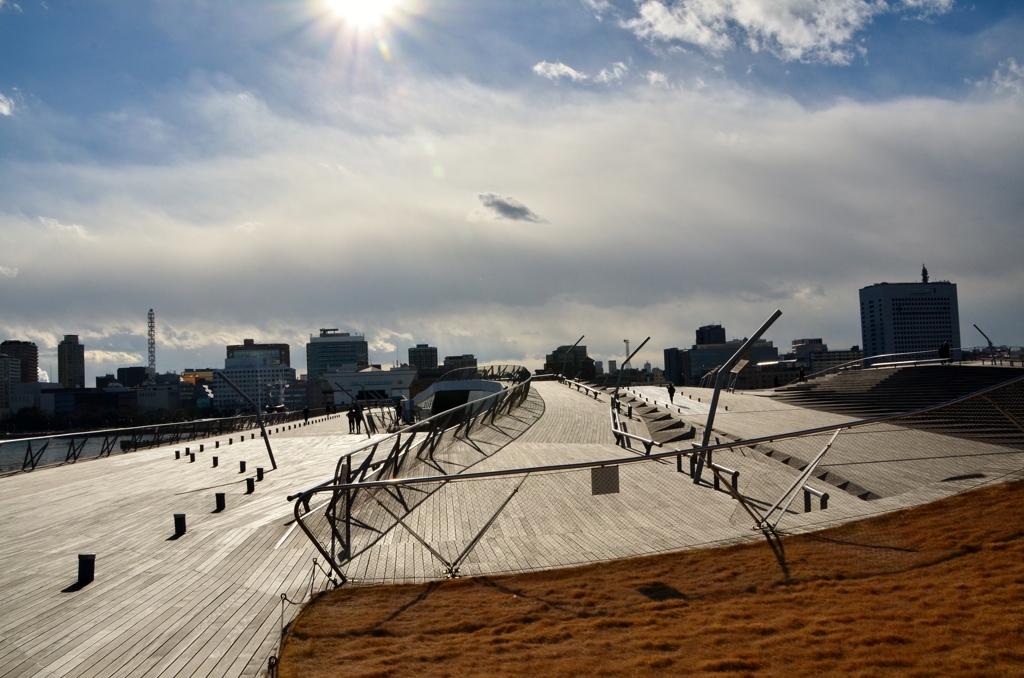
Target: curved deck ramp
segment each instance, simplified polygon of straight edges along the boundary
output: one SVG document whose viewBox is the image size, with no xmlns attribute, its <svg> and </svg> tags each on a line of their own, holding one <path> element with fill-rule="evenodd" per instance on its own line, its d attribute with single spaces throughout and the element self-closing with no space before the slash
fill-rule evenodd
<svg viewBox="0 0 1024 678">
<path fill-rule="evenodd" d="M 608 393 L 596 399 L 552 381 L 532 385 L 545 404 L 543 416 L 525 433 L 471 469 L 476 472 L 617 459 L 633 454 L 637 462 L 619 465 L 617 492 L 595 486 L 591 470 L 547 470 L 433 484 L 412 510 L 373 524 L 380 535 L 345 568 L 353 583 L 420 581 L 440 578 L 529 571 L 763 538 L 750 514 L 724 488 L 714 489 L 709 473 L 696 485 L 687 473 L 678 473 L 675 458 L 649 460 L 641 449 L 630 452 L 614 445 L 608 418 Z M 779 530 L 795 534 L 938 499 L 983 484 L 1022 477 L 1024 446 L 968 441 L 909 427 L 906 421 L 881 423 L 848 430 L 838 436 L 828 457 L 807 485 L 829 495 L 827 510 L 820 510 L 820 497 L 812 495 L 812 511 L 806 512 L 802 497 L 797 497 L 780 520 Z M 768 509 L 798 477 L 803 467 L 828 443 L 832 432 L 715 452 L 714 462 L 739 472 L 739 492 L 747 506 L 762 512 Z M 850 417 L 800 408 L 750 395 L 726 394 L 711 440 L 732 441 L 856 421 Z M 663 388 L 633 388 L 634 426 L 678 420 L 684 428 L 703 425 L 710 391 L 688 388 L 670 404 Z M 690 449 L 687 441 L 675 449 Z"/>
</svg>

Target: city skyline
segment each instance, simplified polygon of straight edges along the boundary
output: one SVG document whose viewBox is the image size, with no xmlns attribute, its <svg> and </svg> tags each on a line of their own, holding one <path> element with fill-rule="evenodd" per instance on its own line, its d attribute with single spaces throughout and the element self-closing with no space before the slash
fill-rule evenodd
<svg viewBox="0 0 1024 678">
<path fill-rule="evenodd" d="M 123 365 L 146 364 L 146 310 L 157 310 L 157 370 L 218 365 L 225 346 L 250 338 L 301 346 L 320 326 L 367 334 L 372 362 L 404 361 L 407 348 L 425 342 L 450 355 L 473 353 L 482 361 L 541 365 L 547 352 L 584 334 L 592 357 L 621 362 L 622 338 L 653 338 L 634 362 L 660 364 L 663 347 L 689 344 L 694 327 L 719 321 L 733 338 L 748 335 L 777 307 L 785 314 L 765 337 L 784 347 L 794 337 L 817 336 L 836 349 L 860 343 L 858 289 L 877 282 L 914 282 L 921 265 L 958 285 L 963 344 L 982 345 L 975 322 L 997 343 L 1019 343 L 1024 336 L 1018 247 L 1024 203 L 1024 9 L 1007 1 L 978 5 L 942 0 L 882 4 L 851 0 L 716 3 L 571 1 L 554 7 L 525 3 L 397 2 L 377 25 L 358 31 L 326 2 L 298 3 L 0 3 L 0 338 L 36 342 L 41 366 L 56 381 L 56 345 L 64 334 L 78 334 L 86 349 L 86 383 Z"/>
</svg>

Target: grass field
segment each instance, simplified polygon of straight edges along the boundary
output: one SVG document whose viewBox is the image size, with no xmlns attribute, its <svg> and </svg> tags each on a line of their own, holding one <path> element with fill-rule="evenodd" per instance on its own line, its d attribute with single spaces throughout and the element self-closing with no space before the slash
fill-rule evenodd
<svg viewBox="0 0 1024 678">
<path fill-rule="evenodd" d="M 295 620 L 283 646 L 279 674 L 282 678 L 330 676 L 559 676 L 685 674 L 724 676 L 933 676 L 940 675 L 993 676 L 1024 675 L 1024 482 L 990 486 L 934 503 L 816 533 L 784 538 L 781 563 L 765 541 L 738 546 L 625 560 L 572 569 L 509 576 L 455 580 L 419 585 L 341 588 L 320 597 Z"/>
</svg>

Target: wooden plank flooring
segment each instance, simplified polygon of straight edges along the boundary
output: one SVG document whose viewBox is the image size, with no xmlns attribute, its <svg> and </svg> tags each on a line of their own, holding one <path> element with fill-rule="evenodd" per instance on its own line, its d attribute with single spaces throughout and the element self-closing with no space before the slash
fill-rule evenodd
<svg viewBox="0 0 1024 678">
<path fill-rule="evenodd" d="M 0 676 L 256 676 L 262 672 L 279 636 L 281 592 L 298 601 L 307 595 L 314 548 L 299 531 L 274 548 L 291 527 L 292 506 L 284 497 L 330 476 L 340 453 L 365 443 L 367 437 L 347 435 L 347 419 L 314 420 L 307 426 L 278 426 L 269 436 L 280 469 L 272 471 L 263 440 L 233 433 L 231 446 L 224 435 L 219 450 L 209 438 L 194 462 L 174 459 L 174 449 L 184 450 L 184 444 L 124 454 L 0 478 L 0 509 L 5 518 L 0 530 L 0 586 L 6 597 L 0 608 Z M 96 552 L 96 581 L 77 591 L 61 592 L 77 579 L 77 553 Z M 173 513 L 187 514 L 187 534 L 173 540 Z M 253 494 L 245 494 L 245 477 L 254 477 L 257 466 L 267 471 Z M 213 513 L 215 492 L 225 492 L 227 507 L 223 513 Z M 284 613 L 287 622 L 298 610 L 289 604 Z M 239 460 L 247 460 L 247 474 L 239 473 Z M 220 465 L 213 469 L 211 458 L 216 455 Z"/>
<path fill-rule="evenodd" d="M 347 421 L 341 417 L 271 434 L 280 469 L 271 472 L 262 440 L 250 438 L 215 450 L 210 439 L 194 463 L 173 459 L 173 446 L 0 478 L 0 506 L 6 519 L 0 529 L 0 584 L 6 596 L 0 611 L 0 676 L 260 676 L 278 639 L 282 592 L 295 601 L 307 596 L 314 546 L 292 524 L 292 506 L 284 497 L 331 477 L 339 454 L 364 443 L 367 437 L 347 435 Z M 620 466 L 620 493 L 592 496 L 590 471 L 549 472 L 438 484 L 407 493 L 414 500 L 400 525 L 374 501 L 363 501 L 360 516 L 382 530 L 345 569 L 355 584 L 443 578 L 446 568 L 410 531 L 429 543 L 450 563 L 461 554 L 460 575 L 529 571 L 761 538 L 740 504 L 728 493 L 694 482 L 669 459 Z M 800 496 L 779 526 L 795 533 L 933 500 L 984 483 L 1020 478 L 1024 462 L 1022 451 L 955 439 L 929 432 L 883 425 L 841 435 L 822 469 L 872 490 L 879 498 L 868 502 L 816 478 L 810 485 L 831 492 L 830 509 L 803 514 Z M 553 382 L 540 382 L 518 415 L 474 430 L 473 440 L 444 447 L 430 460 L 408 459 L 406 474 L 512 469 L 578 461 L 637 458 L 643 451 L 618 448 L 610 431 L 606 395 L 597 400 Z M 715 461 L 740 471 L 740 492 L 751 505 L 762 510 L 773 502 L 800 472 L 784 458 L 809 459 L 825 442 L 815 438 L 715 453 Z M 714 433 L 734 439 L 843 422 L 850 419 L 744 394 L 724 394 Z M 687 424 L 704 425 L 710 390 L 682 388 L 669 408 L 664 388 L 638 387 L 631 390 Z M 75 581 L 79 552 L 97 552 L 95 581 L 77 592 L 61 592 Z M 253 495 L 245 495 L 245 480 L 260 465 L 268 471 Z M 188 533 L 172 540 L 174 512 L 188 514 Z M 215 491 L 227 494 L 227 511 L 213 514 Z M 491 518 L 494 522 L 473 547 L 466 550 Z M 394 510 L 396 498 L 380 493 L 379 499 Z M 240 459 L 247 460 L 249 474 L 239 473 Z M 298 611 L 286 605 L 286 622 Z"/>
</svg>

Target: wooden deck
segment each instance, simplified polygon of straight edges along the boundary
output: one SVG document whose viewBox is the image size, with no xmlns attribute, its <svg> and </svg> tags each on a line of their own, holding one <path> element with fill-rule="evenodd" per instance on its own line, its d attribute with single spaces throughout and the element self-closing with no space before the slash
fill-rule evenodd
<svg viewBox="0 0 1024 678">
<path fill-rule="evenodd" d="M 300 427 L 280 427 L 270 437 L 280 470 L 270 472 L 265 448 L 259 438 L 214 449 L 211 438 L 194 462 L 174 459 L 174 447 L 149 450 L 0 478 L 0 507 L 5 518 L 1 541 L 0 676 L 258 676 L 276 647 L 281 621 L 281 593 L 296 601 L 307 597 L 315 548 L 292 522 L 292 506 L 284 497 L 330 478 L 339 455 L 367 440 L 347 433 L 347 420 L 341 417 Z M 434 579 L 444 575 L 444 566 L 411 533 L 416 533 L 450 561 L 465 551 L 493 516 L 494 521 L 460 563 L 460 575 L 536 570 L 760 538 L 750 518 L 730 495 L 678 473 L 673 459 L 622 466 L 619 493 L 592 496 L 590 470 L 441 483 L 398 524 L 385 525 L 384 535 L 345 569 L 356 583 Z M 932 500 L 981 484 L 1021 477 L 1024 452 L 953 439 L 926 432 L 892 427 L 842 436 L 827 468 L 854 480 L 881 497 L 870 502 L 816 480 L 812 484 L 832 495 L 829 510 L 803 514 L 800 498 L 780 526 L 799 532 Z M 607 395 L 598 401 L 553 382 L 539 382 L 518 420 L 479 430 L 480 438 L 429 461 L 442 472 L 494 470 L 640 455 L 615 446 L 609 427 Z M 813 454 L 825 441 L 812 439 L 765 448 L 716 453 L 716 462 L 740 470 L 740 490 L 755 506 L 768 506 L 799 473 L 782 459 Z M 739 438 L 849 420 L 748 395 L 725 394 L 714 433 Z M 645 387 L 635 391 L 688 424 L 703 425 L 710 391 L 685 389 L 668 409 L 665 390 Z M 80 590 L 64 592 L 77 577 L 77 553 L 96 552 L 96 580 Z M 267 473 L 252 495 L 245 494 L 245 480 L 261 465 Z M 187 513 L 188 533 L 173 540 L 173 513 Z M 227 511 L 213 513 L 215 492 L 226 492 Z M 285 622 L 298 610 L 286 604 Z M 983 476 L 949 481 L 950 477 L 973 474 Z M 244 458 L 249 473 L 238 472 Z"/>
<path fill-rule="evenodd" d="M 366 442 L 366 436 L 347 435 L 347 419 L 338 418 L 276 428 L 269 437 L 280 469 L 271 471 L 266 448 L 258 435 L 227 446 L 227 435 L 214 450 L 214 438 L 187 444 L 193 452 L 204 445 L 195 462 L 174 459 L 174 449 L 184 451 L 185 445 L 136 452 L 0 478 L 0 510 L 5 518 L 0 541 L 0 589 L 5 597 L 0 612 L 0 676 L 257 676 L 276 646 L 281 620 L 281 593 L 296 601 L 307 595 L 314 550 L 300 531 L 292 530 L 292 506 L 284 497 L 329 475 L 340 452 Z M 77 553 L 96 552 L 96 580 L 78 591 L 62 592 L 77 581 Z M 173 513 L 186 513 L 187 533 L 174 540 Z M 257 466 L 265 468 L 265 477 L 248 496 L 244 478 L 255 477 Z M 226 511 L 214 514 L 215 492 L 226 493 Z M 297 608 L 285 605 L 285 621 L 290 620 Z M 247 474 L 239 473 L 239 460 L 247 461 Z"/>
</svg>

